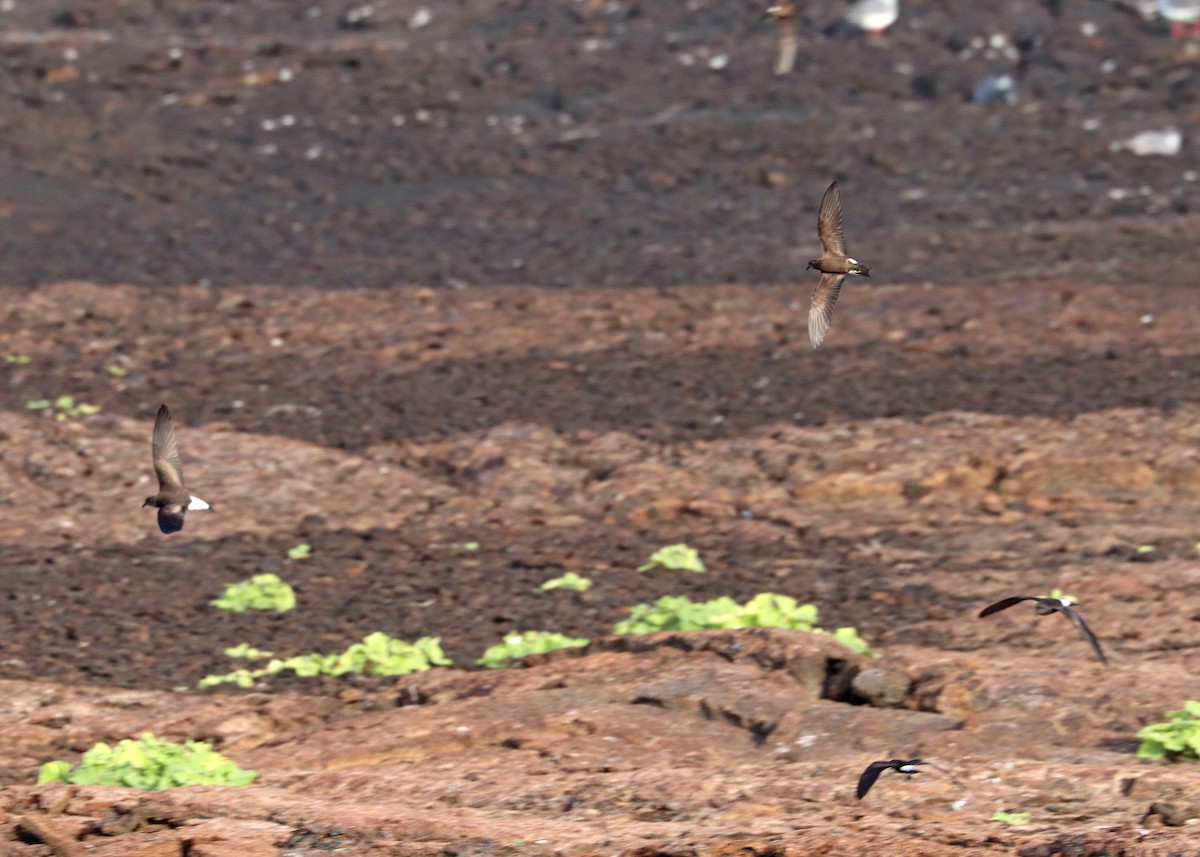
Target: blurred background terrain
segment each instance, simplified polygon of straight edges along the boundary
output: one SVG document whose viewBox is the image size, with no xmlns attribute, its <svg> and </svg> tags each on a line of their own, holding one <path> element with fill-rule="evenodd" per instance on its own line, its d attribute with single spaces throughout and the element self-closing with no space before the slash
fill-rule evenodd
<svg viewBox="0 0 1200 857">
<path fill-rule="evenodd" d="M 852 249 L 870 261 L 881 281 L 955 283 L 1074 276 L 1110 282 L 1153 276 L 1155 282 L 1188 282 L 1198 260 L 1196 131 L 1200 128 L 1200 46 L 1167 36 L 1168 25 L 1106 0 L 913 0 L 884 38 L 868 38 L 843 20 L 846 4 L 831 0 L 799 4 L 799 55 L 792 74 L 774 76 L 777 33 L 762 4 L 741 0 L 493 0 L 345 2 L 95 0 L 72 4 L 10 2 L 0 13 L 5 75 L 0 91 L 0 246 L 10 284 L 78 279 L 143 285 L 258 282 L 327 287 L 519 283 L 572 286 L 790 282 L 812 253 L 815 207 L 831 178 L 842 180 Z M 1166 130 L 1183 135 L 1176 155 L 1138 155 L 1121 145 L 1140 133 Z"/>
<path fill-rule="evenodd" d="M 775 76 L 778 31 L 754 3 L 566 0 L 353 3 L 108 0 L 62 4 L 0 0 L 0 339 L 0 852 L 28 857 L 297 857 L 312 854 L 782 857 L 786 855 L 1191 854 L 1200 812 L 1200 766 L 1137 760 L 1138 731 L 1193 696 L 1200 664 L 1200 361 L 1195 289 L 1199 44 L 1129 2 L 913 0 L 883 37 L 860 34 L 833 0 L 801 5 L 795 70 Z M 151 793 L 32 783 L 39 765 L 149 730 L 172 740 L 201 738 L 262 775 L 252 787 Z M 861 658 L 823 636 L 757 629 L 654 637 L 610 635 L 633 606 L 666 595 L 748 598 L 775 591 L 819 607 L 821 627 L 853 626 L 882 657 Z M 407 640 L 436 635 L 457 666 L 399 678 L 267 679 L 252 689 L 195 690 L 199 679 L 244 665 L 224 652 L 242 642 L 286 656 L 339 651 L 378 630 Z M 817 200 L 832 178 L 841 182 L 850 248 L 874 273 L 844 290 L 827 344 L 812 352 L 805 331 Z M 151 493 L 150 426 L 163 400 L 174 413 L 188 488 L 216 505 L 164 538 L 140 502 Z M 1103 667 L 1065 619 L 1017 609 L 980 621 L 978 609 L 997 598 L 1058 590 L 1074 596 L 1112 661 Z M 485 648 L 521 630 L 557 631 L 593 644 L 503 671 L 471 669 Z M 225 584 L 271 571 L 296 588 L 290 612 L 229 614 L 210 606 Z M 852 787 L 870 760 L 929 757 L 963 781 L 885 776 L 861 803 Z M 699 549 L 709 571 L 636 571 L 656 549 L 681 541 Z M 542 591 L 543 582 L 573 572 L 594 581 L 586 592 Z"/>
</svg>

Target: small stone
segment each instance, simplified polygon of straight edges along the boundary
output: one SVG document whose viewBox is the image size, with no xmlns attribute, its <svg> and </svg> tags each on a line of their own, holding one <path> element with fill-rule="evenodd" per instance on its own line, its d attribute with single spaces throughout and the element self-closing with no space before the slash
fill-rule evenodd
<svg viewBox="0 0 1200 857">
<path fill-rule="evenodd" d="M 781 170 L 771 169 L 765 169 L 760 172 L 760 181 L 763 186 L 770 188 L 782 188 L 790 185 L 790 179 L 787 173 Z"/>
<path fill-rule="evenodd" d="M 1152 826 L 1150 822 L 1156 818 L 1160 821 L 1161 825 L 1171 827 L 1179 827 L 1185 825 L 1187 821 L 1197 815 L 1196 808 L 1183 806 L 1170 802 L 1157 801 L 1151 804 L 1141 822 L 1142 826 L 1147 827 Z"/>
<path fill-rule="evenodd" d="M 1150 130 L 1142 132 L 1122 141 L 1115 141 L 1110 144 L 1110 151 L 1117 151 L 1126 150 L 1138 156 L 1158 155 L 1163 156 L 1173 156 L 1178 154 L 1181 150 L 1183 139 L 1182 133 L 1174 127 L 1161 130 Z"/>
<path fill-rule="evenodd" d="M 428 7 L 421 7 L 409 18 L 408 26 L 412 29 L 420 29 L 428 25 L 432 20 L 432 13 Z"/>
<path fill-rule="evenodd" d="M 905 673 L 882 667 L 870 667 L 855 675 L 851 685 L 853 691 L 874 707 L 901 707 L 911 686 L 911 680 Z"/>
</svg>

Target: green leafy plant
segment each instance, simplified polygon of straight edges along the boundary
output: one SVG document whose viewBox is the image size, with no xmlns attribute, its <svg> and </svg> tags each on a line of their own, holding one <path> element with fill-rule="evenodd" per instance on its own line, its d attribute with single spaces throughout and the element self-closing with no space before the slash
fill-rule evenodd
<svg viewBox="0 0 1200 857">
<path fill-rule="evenodd" d="M 673 570 L 685 570 L 701 573 L 706 572 L 706 567 L 700 558 L 697 550 L 683 543 L 664 546 L 654 553 L 646 563 L 638 568 L 637 572 L 644 572 L 660 566 Z"/>
<path fill-rule="evenodd" d="M 148 790 L 157 790 L 190 785 L 219 785 L 240 786 L 249 785 L 258 775 L 257 771 L 240 769 L 235 763 L 219 754 L 207 743 L 194 741 L 178 744 L 158 739 L 150 732 L 137 739 L 123 739 L 115 747 L 99 742 L 84 754 L 79 764 L 74 767 L 63 761 L 54 761 L 44 764 L 39 771 L 38 784 L 59 781 L 83 785 L 116 785 Z"/>
<path fill-rule="evenodd" d="M 1028 824 L 1030 820 L 1030 813 L 1026 812 L 1010 812 L 999 810 L 994 813 L 991 820 L 1004 824 L 1016 826 Z"/>
<path fill-rule="evenodd" d="M 26 406 L 28 410 L 42 410 L 54 414 L 54 418 L 59 421 L 96 414 L 102 410 L 100 406 L 82 402 L 77 402 L 72 395 L 61 395 L 52 401 L 48 399 L 27 401 Z"/>
<path fill-rule="evenodd" d="M 592 581 L 573 572 L 567 572 L 563 576 L 545 581 L 540 586 L 541 590 L 566 589 L 573 591 L 585 591 L 592 586 Z"/>
<path fill-rule="evenodd" d="M 878 657 L 878 654 L 871 650 L 868 643 L 862 639 L 855 628 L 850 626 L 845 626 L 836 628 L 832 636 L 839 642 L 856 653 L 871 657 Z M 818 633 L 825 633 L 820 629 L 813 629 Z"/>
<path fill-rule="evenodd" d="M 205 676 L 198 683 L 198 687 L 203 688 L 231 682 L 241 687 L 251 687 L 257 679 L 286 672 L 292 672 L 302 677 L 333 676 L 355 673 L 382 676 L 395 676 L 428 670 L 436 665 L 447 666 L 453 663 L 442 652 L 439 637 L 423 637 L 412 643 L 393 638 L 381 632 L 366 635 L 362 641 L 351 645 L 343 653 L 325 654 L 314 653 L 282 659 L 272 659 L 265 667 L 253 670 L 242 668 L 226 674 Z"/>
<path fill-rule="evenodd" d="M 502 643 L 490 646 L 476 663 L 491 668 L 503 668 L 532 654 L 542 653 L 569 647 L 587 646 L 590 640 L 582 638 L 570 638 L 556 632 L 528 631 L 511 633 L 504 636 Z"/>
<path fill-rule="evenodd" d="M 260 650 L 252 646 L 248 643 L 242 643 L 238 645 L 224 650 L 225 655 L 232 658 L 257 659 L 272 657 L 274 653 L 269 651 Z"/>
<path fill-rule="evenodd" d="M 693 602 L 685 596 L 663 596 L 651 605 L 639 604 L 631 608 L 629 617 L 615 625 L 614 634 L 650 633 L 671 630 L 701 630 L 752 627 L 779 627 L 825 634 L 830 633 L 816 626 L 818 608 L 811 604 L 800 605 L 793 597 L 772 593 L 760 593 L 741 606 L 727 595 L 705 602 Z M 831 636 L 855 652 L 869 656 L 877 656 L 851 626 L 836 629 Z"/>
<path fill-rule="evenodd" d="M 292 587 L 273 573 L 254 575 L 249 580 L 227 585 L 221 597 L 210 602 L 211 605 L 221 609 L 239 613 L 251 610 L 285 612 L 295 607 L 296 599 Z"/>
<path fill-rule="evenodd" d="M 32 362 L 32 358 L 28 355 L 20 354 L 9 354 L 4 357 L 5 363 L 16 364 L 28 364 Z"/>
<path fill-rule="evenodd" d="M 248 688 L 253 686 L 257 679 L 268 675 L 267 669 L 252 670 L 245 668 L 241 668 L 224 674 L 211 674 L 203 677 L 197 683 L 197 687 L 202 689 L 222 684 L 230 683 L 243 688 Z"/>
<path fill-rule="evenodd" d="M 1167 711 L 1168 722 L 1151 724 L 1138 731 L 1137 736 L 1143 740 L 1137 752 L 1137 757 L 1145 759 L 1159 759 L 1164 758 L 1194 760 L 1200 759 L 1200 700 L 1187 700 L 1182 710 Z"/>
<path fill-rule="evenodd" d="M 287 558 L 294 561 L 308 558 L 311 553 L 311 546 L 305 543 L 301 543 L 287 550 Z"/>
<path fill-rule="evenodd" d="M 124 377 L 129 374 L 129 370 L 117 364 L 110 364 L 105 367 L 108 374 L 114 377 Z"/>
</svg>

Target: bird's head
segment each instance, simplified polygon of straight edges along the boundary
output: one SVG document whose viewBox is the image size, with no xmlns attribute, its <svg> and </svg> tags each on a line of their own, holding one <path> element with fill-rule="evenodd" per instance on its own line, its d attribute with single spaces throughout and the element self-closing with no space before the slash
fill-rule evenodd
<svg viewBox="0 0 1200 857">
<path fill-rule="evenodd" d="M 156 496 L 152 496 L 146 498 L 141 508 L 153 507 L 158 505 Z"/>
<path fill-rule="evenodd" d="M 785 20 L 794 16 L 796 11 L 795 4 L 789 0 L 785 0 L 785 2 L 772 3 L 764 13 L 764 17 L 779 20 Z"/>
<path fill-rule="evenodd" d="M 806 269 L 819 269 L 820 259 L 809 260 Z"/>
</svg>

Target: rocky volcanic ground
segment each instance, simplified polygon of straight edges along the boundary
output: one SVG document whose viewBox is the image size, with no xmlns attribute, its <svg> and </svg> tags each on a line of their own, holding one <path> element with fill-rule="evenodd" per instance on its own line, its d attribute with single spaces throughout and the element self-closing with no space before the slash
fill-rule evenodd
<svg viewBox="0 0 1200 857">
<path fill-rule="evenodd" d="M 1200 638 L 1200 320 L 1195 297 L 1200 49 L 1108 2 L 911 2 L 888 37 L 870 42 L 839 23 L 842 3 L 805 4 L 796 72 L 773 77 L 775 33 L 751 2 L 209 3 L 99 0 L 62 6 L 0 2 L 0 254 L 0 438 L 0 853 L 34 857 L 360 855 L 1184 855 L 1200 853 L 1200 766 L 1136 760 L 1137 730 L 1197 696 Z M 34 784 L 38 765 L 144 732 L 205 740 L 261 776 L 251 787 L 157 792 Z M 407 639 L 436 635 L 457 666 L 402 678 L 269 679 L 248 690 L 195 690 L 197 680 L 241 665 L 222 651 L 242 641 L 284 655 L 340 650 L 376 630 Z M 881 657 L 858 657 L 825 636 L 766 630 L 611 637 L 631 606 L 668 594 L 745 599 L 772 590 L 818 606 L 822 627 L 855 626 Z M 805 333 L 816 202 L 832 177 L 842 182 L 851 247 L 874 271 L 844 290 L 826 347 L 812 352 Z M 153 490 L 148 447 L 154 411 L 166 400 L 174 411 L 189 488 L 217 505 L 168 539 L 139 505 Z M 293 583 L 299 605 L 287 614 L 230 615 L 209 606 L 225 584 L 267 571 Z M 505 632 L 538 629 L 588 638 L 592 644 L 499 672 L 471 666 Z M 1022 607 L 979 620 L 991 600 L 1057 588 L 1074 596 L 1111 658 L 1106 669 L 1067 621 Z M 887 773 L 861 802 L 853 784 L 869 760 L 922 755 L 944 767 L 909 781 Z M 699 549 L 709 572 L 635 571 L 658 548 L 681 541 Z M 1177 155 L 1141 157 L 1114 143 L 1167 127 L 1184 134 Z M 1012 73 L 1015 103 L 973 104 L 982 79 Z M 101 410 L 60 420 L 27 404 L 66 395 Z M 568 571 L 594 580 L 584 594 L 538 588 Z M 997 810 L 1030 814 L 1020 827 L 991 820 Z"/>
<path fill-rule="evenodd" d="M 4 336 L 29 363 L 6 363 L 1 468 L 5 702 L 0 707 L 4 825 L 13 854 L 443 854 L 447 853 L 680 854 L 1193 854 L 1200 767 L 1137 761 L 1137 730 L 1194 696 L 1200 616 L 1196 363 L 1192 353 L 1200 325 L 1189 289 L 1043 284 L 1032 290 L 904 287 L 846 292 L 829 349 L 809 350 L 794 288 L 736 287 L 562 291 L 531 288 L 326 292 L 287 288 L 158 290 L 73 284 L 7 294 Z M 434 634 L 463 668 L 509 631 L 532 628 L 592 639 L 592 647 L 503 672 L 444 668 L 403 679 L 269 679 L 250 692 L 190 691 L 201 677 L 239 666 L 222 649 L 245 641 L 283 655 L 340 650 L 374 630 L 409 639 Z M 109 789 L 31 785 L 38 764 L 149 730 L 174 739 L 203 738 L 262 775 L 252 787 L 145 794 Z M 745 599 L 770 590 L 818 605 L 823 627 L 856 626 L 882 657 L 862 660 L 829 639 L 790 631 L 747 631 L 637 638 L 607 636 L 632 605 L 668 594 Z M 147 446 L 154 407 L 163 396 L 173 403 L 190 487 L 218 504 L 213 514 L 192 513 L 181 536 L 161 537 L 139 500 L 152 491 Z M 1060 588 L 1075 596 L 1112 659 L 1105 669 L 1066 621 L 1020 608 L 982 621 L 974 615 L 994 598 Z M 270 570 L 295 584 L 299 605 L 287 614 L 229 615 L 208 605 L 225 583 Z M 957 777 L 884 778 L 862 803 L 852 797 L 858 771 L 874 758 L 929 756 Z M 635 571 L 657 547 L 682 540 L 700 549 L 710 571 Z M 69 392 L 102 412 L 58 422 L 24 403 Z M 594 580 L 588 593 L 542 592 L 538 585 L 571 570 Z M 1030 813 L 1030 824 L 1011 828 L 991 820 L 997 810 Z M 303 541 L 312 556 L 289 562 L 286 550 Z"/>
</svg>

